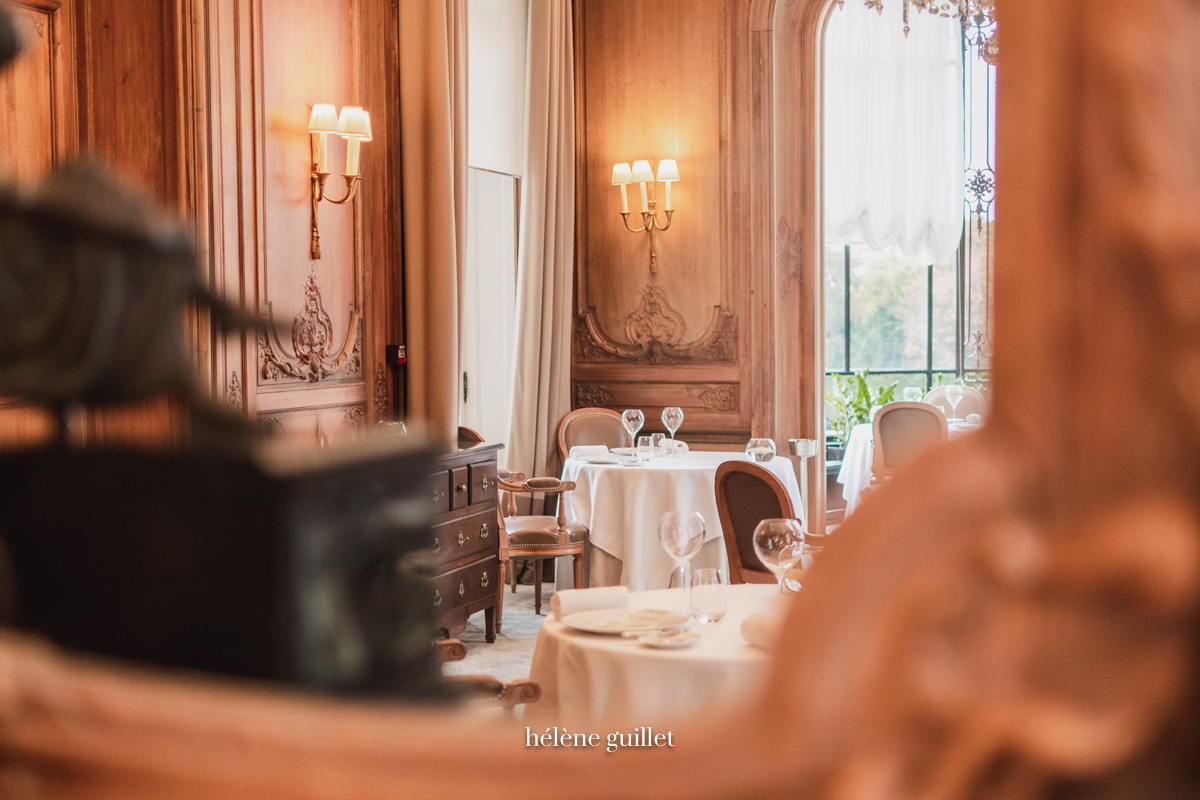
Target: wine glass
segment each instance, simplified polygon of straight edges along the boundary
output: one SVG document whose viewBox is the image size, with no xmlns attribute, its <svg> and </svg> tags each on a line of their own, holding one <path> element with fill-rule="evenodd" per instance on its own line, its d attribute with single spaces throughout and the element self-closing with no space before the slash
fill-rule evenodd
<svg viewBox="0 0 1200 800">
<path fill-rule="evenodd" d="M 779 584 L 781 594 L 785 592 L 784 576 L 800 559 L 803 552 L 804 528 L 798 519 L 763 519 L 756 528 L 753 537 L 753 546 L 760 560 L 775 576 Z"/>
<path fill-rule="evenodd" d="M 663 409 L 661 417 L 662 422 L 670 434 L 672 442 L 670 454 L 675 455 L 675 448 L 674 443 L 676 431 L 681 427 L 684 419 L 684 413 L 681 407 L 668 407 Z"/>
<path fill-rule="evenodd" d="M 627 409 L 622 414 L 622 423 L 625 429 L 630 434 L 630 448 L 636 447 L 636 434 L 644 426 L 644 413 L 639 409 Z"/>
<path fill-rule="evenodd" d="M 687 566 L 690 561 L 699 551 L 703 543 L 706 528 L 702 515 L 696 512 L 671 511 L 664 514 L 660 521 L 659 538 L 664 549 L 676 564 L 676 570 L 673 570 L 668 586 L 672 584 L 675 571 L 681 573 L 681 584 L 686 590 L 688 586 L 687 575 Z"/>
<path fill-rule="evenodd" d="M 951 420 L 957 420 L 957 406 L 963 398 L 963 390 L 961 386 L 954 384 L 946 387 L 945 394 L 946 400 L 950 403 L 952 413 Z"/>
</svg>

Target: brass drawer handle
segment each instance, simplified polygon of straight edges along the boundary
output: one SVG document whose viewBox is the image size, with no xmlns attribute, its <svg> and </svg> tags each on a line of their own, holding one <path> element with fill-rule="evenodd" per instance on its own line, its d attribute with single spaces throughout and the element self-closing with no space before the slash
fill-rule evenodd
<svg viewBox="0 0 1200 800">
<path fill-rule="evenodd" d="M 457 492 L 461 493 L 465 493 L 469 490 L 467 484 L 463 484 L 455 487 Z"/>
<path fill-rule="evenodd" d="M 465 587 L 463 581 L 460 581 L 458 590 L 458 594 L 461 599 L 465 594 Z"/>
<path fill-rule="evenodd" d="M 435 544 L 433 548 L 433 554 L 438 555 L 441 551 L 442 547 L 440 537 L 435 537 Z"/>
<path fill-rule="evenodd" d="M 463 548 L 464 544 L 470 539 L 460 530 L 457 537 L 458 546 Z"/>
<path fill-rule="evenodd" d="M 490 533 L 489 528 L 486 522 L 481 525 L 479 536 L 480 539 L 487 539 Z"/>
<path fill-rule="evenodd" d="M 436 607 L 440 606 L 442 603 L 442 597 L 439 590 L 435 590 L 433 605 Z"/>
<path fill-rule="evenodd" d="M 433 497 L 433 501 L 436 503 L 442 499 L 446 495 L 438 489 L 435 489 Z"/>
<path fill-rule="evenodd" d="M 489 577 L 487 572 L 485 571 L 482 575 L 481 583 L 480 584 L 482 588 L 487 588 L 490 582 Z"/>
<path fill-rule="evenodd" d="M 491 487 L 496 485 L 494 481 L 489 481 L 488 476 L 484 475 L 480 485 L 481 491 L 485 492 Z"/>
</svg>

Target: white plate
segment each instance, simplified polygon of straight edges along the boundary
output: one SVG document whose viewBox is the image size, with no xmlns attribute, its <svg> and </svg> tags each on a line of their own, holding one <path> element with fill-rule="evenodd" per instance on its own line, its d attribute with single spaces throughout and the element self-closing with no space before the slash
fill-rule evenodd
<svg viewBox="0 0 1200 800">
<path fill-rule="evenodd" d="M 673 611 L 653 609 L 603 609 L 580 612 L 566 616 L 560 621 L 566 626 L 593 633 L 616 635 L 629 631 L 656 631 L 682 624 L 691 620 L 689 615 Z"/>
<path fill-rule="evenodd" d="M 610 451 L 613 455 L 622 456 L 631 456 L 636 455 L 636 449 L 632 447 L 619 447 L 617 448 L 611 448 Z"/>
<path fill-rule="evenodd" d="M 639 637 L 639 641 L 646 646 L 659 649 L 680 649 L 692 646 L 701 639 L 701 634 L 690 631 L 680 632 L 657 632 L 649 633 Z"/>
<path fill-rule="evenodd" d="M 610 464 L 617 463 L 617 458 L 612 455 L 604 455 L 602 456 L 594 456 L 581 458 L 582 461 L 592 464 Z"/>
</svg>

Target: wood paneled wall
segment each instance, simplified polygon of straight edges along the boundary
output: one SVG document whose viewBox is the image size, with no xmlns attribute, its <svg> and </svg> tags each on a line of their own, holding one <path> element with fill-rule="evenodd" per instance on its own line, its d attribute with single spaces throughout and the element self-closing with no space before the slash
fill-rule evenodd
<svg viewBox="0 0 1200 800">
<path fill-rule="evenodd" d="M 751 340 L 744 335 L 752 321 L 750 263 L 741 235 L 748 216 L 737 200 L 746 175 L 738 161 L 747 142 L 738 135 L 735 63 L 741 49 L 734 39 L 745 24 L 738 0 L 664 0 L 649 6 L 636 0 L 578 0 L 576 8 L 577 194 L 577 294 L 572 377 L 574 406 L 641 407 L 647 412 L 647 430 L 663 429 L 657 417 L 665 405 L 684 407 L 686 439 L 735 445 L 751 434 L 757 391 L 750 368 Z M 658 270 L 651 273 L 648 234 L 627 232 L 620 216 L 620 194 L 610 181 L 613 163 L 676 158 L 682 179 L 673 186 L 674 219 L 668 231 L 656 233 Z M 631 224 L 638 225 L 639 190 L 630 185 Z"/>
</svg>

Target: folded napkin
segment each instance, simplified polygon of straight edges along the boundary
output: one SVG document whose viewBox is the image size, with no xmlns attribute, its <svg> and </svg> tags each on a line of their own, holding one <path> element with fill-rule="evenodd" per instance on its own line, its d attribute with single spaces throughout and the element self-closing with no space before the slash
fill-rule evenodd
<svg viewBox="0 0 1200 800">
<path fill-rule="evenodd" d="M 574 613 L 591 610 L 619 608 L 629 607 L 629 590 L 623 586 L 612 586 L 583 589 L 561 590 L 555 592 L 551 600 L 551 609 L 554 617 L 558 619 Z"/>
<path fill-rule="evenodd" d="M 570 448 L 568 456 L 571 458 L 580 459 L 594 457 L 600 457 L 609 455 L 609 450 L 607 446 L 603 445 L 578 445 Z"/>
<path fill-rule="evenodd" d="M 753 613 L 744 619 L 740 628 L 740 632 L 744 640 L 751 645 L 767 650 L 773 650 L 783 623 L 782 618 L 762 613 Z"/>
<path fill-rule="evenodd" d="M 976 424 L 981 424 L 981 416 L 977 413 L 970 413 L 965 418 L 967 423 Z"/>
<path fill-rule="evenodd" d="M 663 443 L 664 450 L 671 450 L 673 447 L 677 453 L 685 453 L 689 452 L 689 445 L 681 440 L 674 440 L 666 439 Z"/>
</svg>

